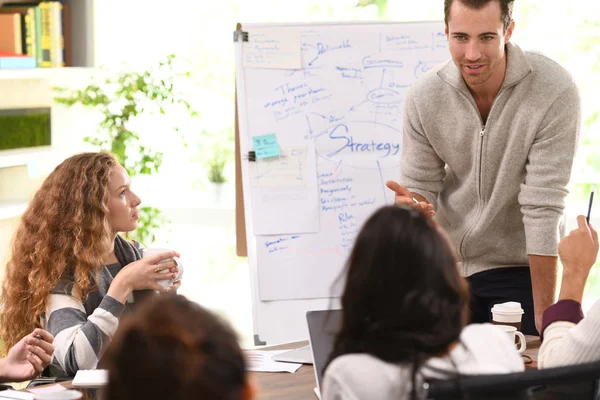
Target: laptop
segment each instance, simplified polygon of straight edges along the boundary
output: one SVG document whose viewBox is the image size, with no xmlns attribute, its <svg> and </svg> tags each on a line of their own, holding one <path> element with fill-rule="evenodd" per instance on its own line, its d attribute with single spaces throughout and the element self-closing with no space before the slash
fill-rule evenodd
<svg viewBox="0 0 600 400">
<path fill-rule="evenodd" d="M 341 327 L 342 312 L 339 310 L 330 310 L 308 311 L 306 315 L 309 333 L 309 341 L 313 360 L 316 382 L 317 386 L 314 391 L 318 398 L 320 399 L 322 381 L 325 367 L 331 353 L 333 349 L 335 337 Z"/>
</svg>

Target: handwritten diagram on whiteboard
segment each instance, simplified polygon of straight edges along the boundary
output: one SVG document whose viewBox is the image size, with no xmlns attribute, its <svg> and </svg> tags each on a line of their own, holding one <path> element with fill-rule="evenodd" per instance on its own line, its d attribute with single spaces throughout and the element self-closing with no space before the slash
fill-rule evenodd
<svg viewBox="0 0 600 400">
<path fill-rule="evenodd" d="M 309 142 L 308 146 L 285 147 L 279 156 L 263 159 L 258 159 L 249 165 L 249 175 L 251 197 L 253 201 L 252 214 L 254 220 L 252 232 L 260 237 L 275 234 L 319 233 L 319 225 L 318 189 L 315 153 L 313 144 Z"/>
<path fill-rule="evenodd" d="M 319 217 L 318 232 L 306 234 L 294 232 L 284 235 L 259 235 L 255 236 L 260 300 L 311 299 L 339 296 L 339 286 L 334 284 L 343 267 L 358 231 L 367 217 L 377 208 L 393 202 L 393 195 L 385 186 L 385 180 L 399 178 L 404 99 L 408 90 L 417 79 L 435 66 L 450 58 L 442 23 L 307 25 L 273 27 L 269 37 L 277 36 L 278 29 L 284 37 L 290 37 L 289 31 L 298 32 L 301 40 L 302 69 L 270 69 L 247 67 L 237 79 L 245 94 L 240 130 L 243 151 L 247 151 L 252 136 L 274 131 L 282 150 L 314 146 L 314 169 L 307 160 L 306 169 L 300 171 L 296 159 L 269 177 L 271 170 L 266 163 L 263 170 L 258 163 L 248 169 L 246 183 L 253 187 L 263 186 L 294 185 L 313 174 L 317 184 L 316 205 Z M 271 213 L 282 219 L 289 217 L 273 203 Z M 249 204 L 255 224 L 254 211 L 258 199 L 253 195 Z M 247 31 L 252 38 L 252 28 Z"/>
<path fill-rule="evenodd" d="M 258 160 L 250 165 L 250 183 L 252 187 L 257 188 L 275 187 L 296 186 L 303 187 L 307 186 L 307 152 L 306 147 L 297 147 L 285 148 L 280 156 L 262 160 Z"/>
</svg>

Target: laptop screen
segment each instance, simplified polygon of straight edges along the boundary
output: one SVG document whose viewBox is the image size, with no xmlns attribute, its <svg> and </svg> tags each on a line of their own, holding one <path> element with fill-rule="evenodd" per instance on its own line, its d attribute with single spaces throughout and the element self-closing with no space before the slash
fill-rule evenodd
<svg viewBox="0 0 600 400">
<path fill-rule="evenodd" d="M 317 388 L 320 392 L 324 370 L 325 367 L 333 348 L 335 337 L 341 326 L 341 319 L 342 315 L 341 310 L 321 310 L 317 311 L 309 311 L 306 313 L 309 335 L 309 339 L 313 357 L 313 362 L 317 384 Z"/>
</svg>

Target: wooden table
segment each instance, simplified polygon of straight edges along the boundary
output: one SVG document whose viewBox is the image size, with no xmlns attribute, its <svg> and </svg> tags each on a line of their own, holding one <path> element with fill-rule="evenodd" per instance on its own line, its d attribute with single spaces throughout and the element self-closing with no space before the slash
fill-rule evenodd
<svg viewBox="0 0 600 400">
<path fill-rule="evenodd" d="M 313 365 L 303 365 L 294 373 L 275 373 L 251 372 L 250 376 L 258 386 L 258 400 L 264 400 L 276 399 L 279 400 L 317 400 L 313 390 L 316 385 L 314 370 Z M 523 352 L 532 358 L 533 362 L 530 364 L 526 364 L 526 369 L 537 369 L 537 356 L 540 345 L 539 337 L 526 335 L 527 349 Z M 266 347 L 260 350 L 277 350 L 292 349 L 308 345 L 308 341 L 303 341 L 283 345 Z"/>
<path fill-rule="evenodd" d="M 258 386 L 258 394 L 257 398 L 260 400 L 274 399 L 281 400 L 317 400 L 313 390 L 316 385 L 314 370 L 313 365 L 303 365 L 294 373 L 271 373 L 251 372 L 250 376 Z M 524 354 L 529 355 L 534 362 L 526 366 L 527 369 L 537 369 L 537 356 L 540 345 L 539 337 L 526 335 L 527 348 Z M 281 350 L 297 348 L 308 345 L 308 341 L 302 341 L 283 345 L 266 347 L 260 350 Z M 95 400 L 100 398 L 98 391 L 93 389 L 87 390 L 80 388 L 76 388 L 84 393 L 84 400 Z M 60 383 L 67 388 L 72 388 L 71 381 Z"/>
<path fill-rule="evenodd" d="M 531 364 L 525 364 L 526 369 L 538 369 L 537 362 L 539 349 L 541 345 L 540 338 L 537 336 L 525 335 L 527 345 L 526 350 L 522 353 L 531 357 L 533 361 Z"/>
<path fill-rule="evenodd" d="M 316 380 L 313 365 L 303 364 L 294 374 L 285 372 L 280 373 L 250 372 L 250 376 L 258 386 L 258 393 L 257 399 L 300 400 L 306 399 L 317 400 L 312 388 L 316 387 Z M 261 350 L 284 350 L 297 348 L 309 345 L 308 340 L 276 346 L 261 348 Z"/>
</svg>

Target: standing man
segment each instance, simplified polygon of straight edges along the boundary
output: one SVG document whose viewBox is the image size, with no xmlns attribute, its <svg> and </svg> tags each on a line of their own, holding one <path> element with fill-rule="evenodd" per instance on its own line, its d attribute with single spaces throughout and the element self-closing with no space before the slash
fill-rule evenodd
<svg viewBox="0 0 600 400">
<path fill-rule="evenodd" d="M 524 309 L 522 332 L 535 335 L 541 327 L 543 311 L 554 302 L 557 283 L 557 249 L 566 194 L 579 132 L 581 115 L 579 92 L 571 76 L 557 63 L 537 53 L 526 52 L 509 42 L 514 28 L 512 17 L 513 0 L 444 0 L 445 28 L 452 60 L 430 71 L 416 82 L 407 95 L 405 106 L 401 177 L 399 184 L 390 180 L 386 185 L 396 193 L 396 204 L 414 204 L 431 214 L 448 232 L 457 249 L 463 273 L 471 283 L 471 311 L 473 323 L 490 321 L 490 309 L 496 302 L 519 301 Z"/>
</svg>

